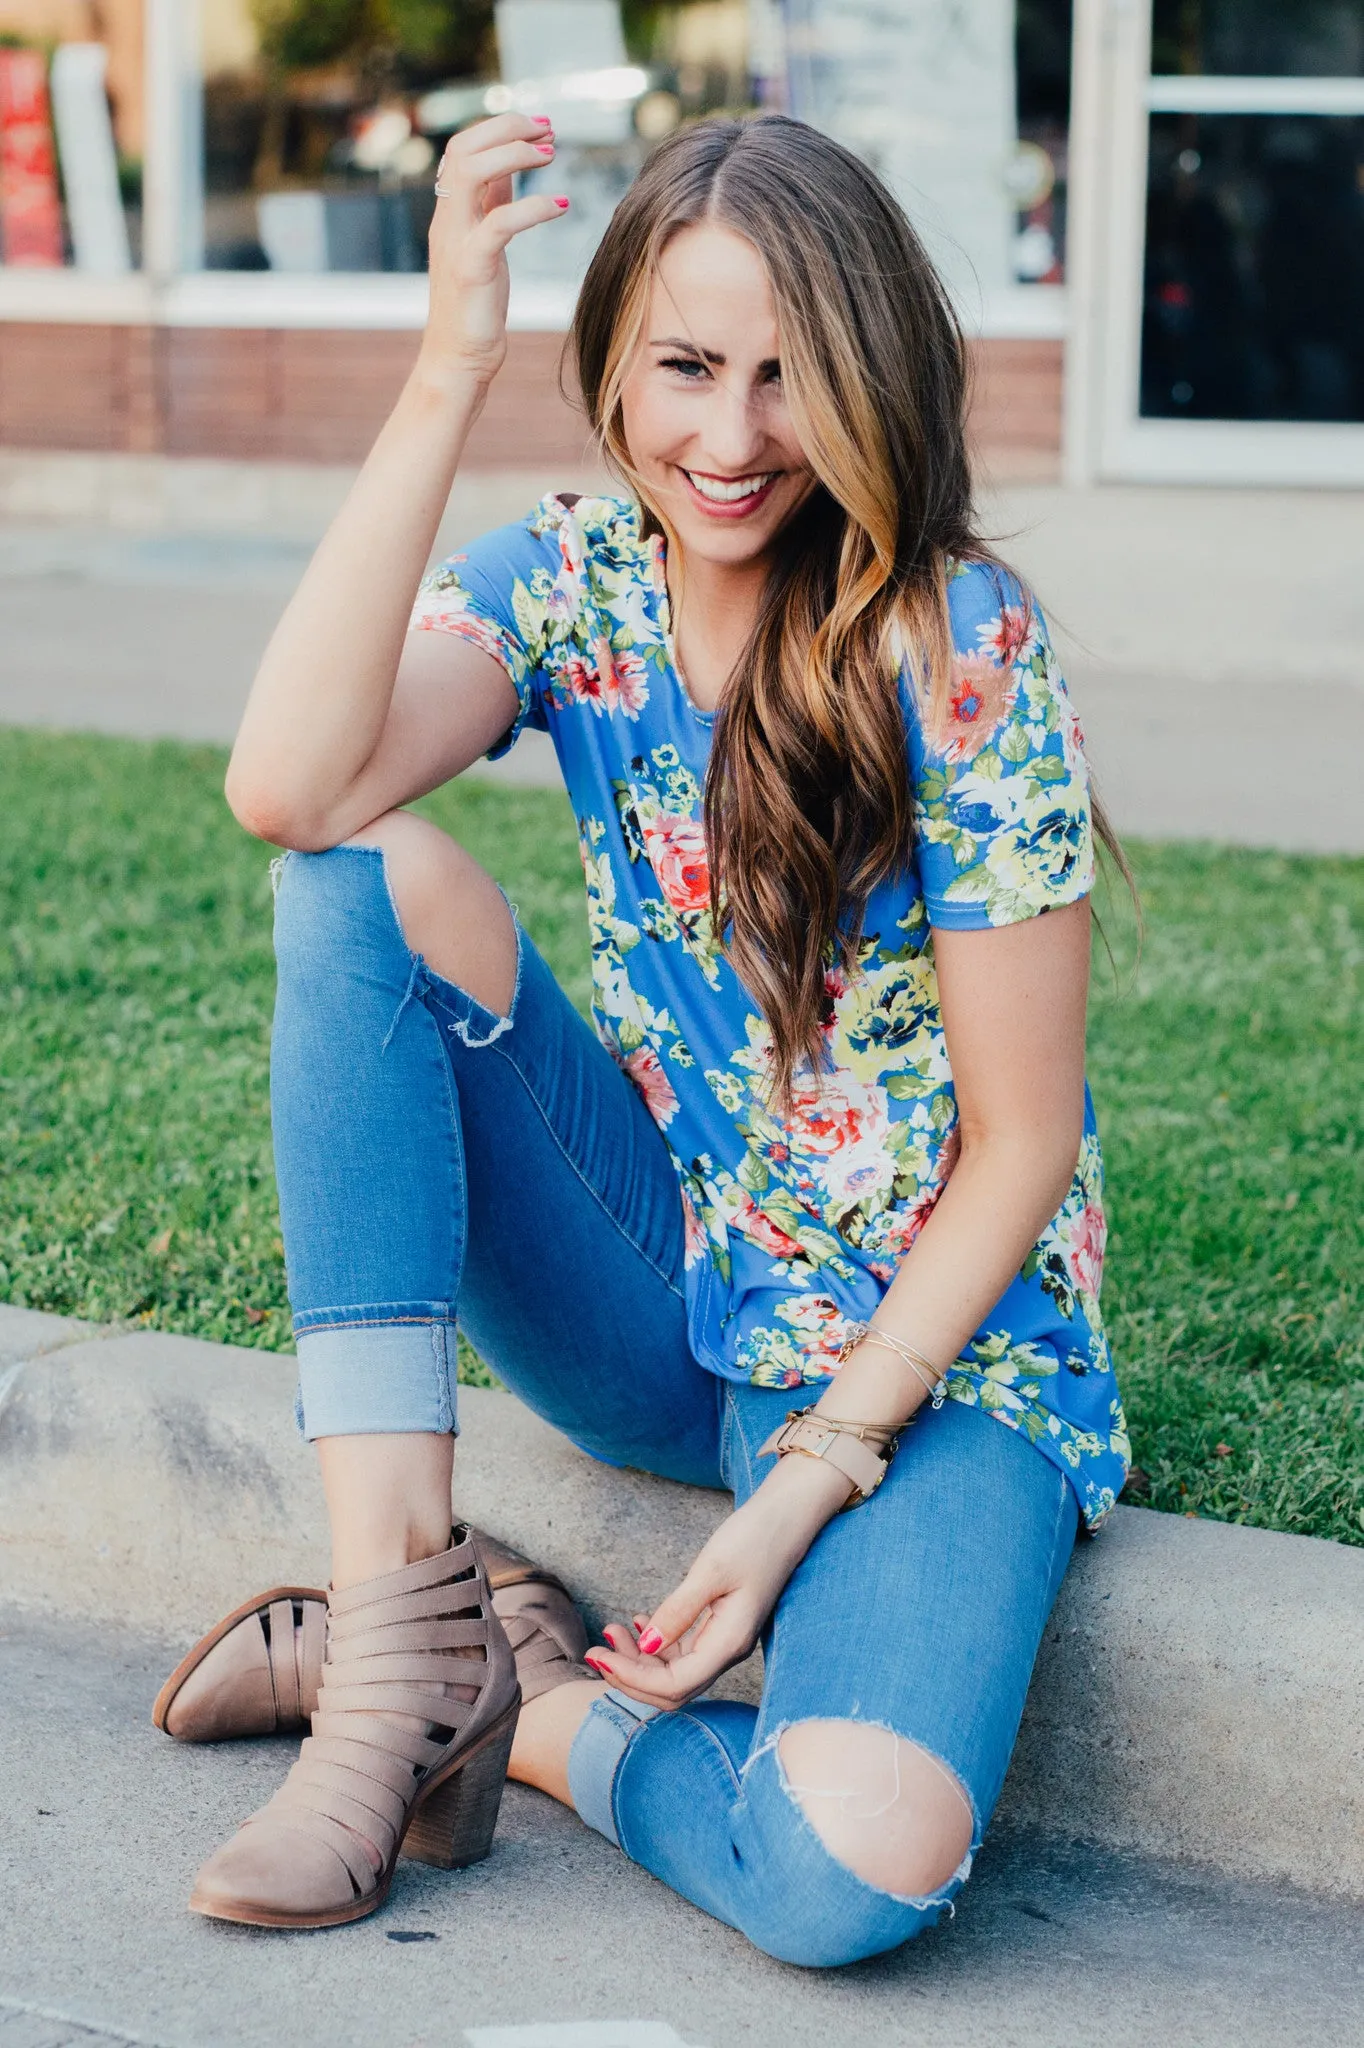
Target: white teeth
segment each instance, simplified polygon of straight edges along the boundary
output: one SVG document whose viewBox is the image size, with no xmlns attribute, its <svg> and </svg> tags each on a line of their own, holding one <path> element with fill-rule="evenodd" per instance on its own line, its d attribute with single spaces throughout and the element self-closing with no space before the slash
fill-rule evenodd
<svg viewBox="0 0 1364 2048">
<path fill-rule="evenodd" d="M 687 471 L 689 480 L 701 495 L 715 502 L 732 503 L 757 494 L 770 482 L 774 473 L 767 473 L 728 481 Z"/>
</svg>

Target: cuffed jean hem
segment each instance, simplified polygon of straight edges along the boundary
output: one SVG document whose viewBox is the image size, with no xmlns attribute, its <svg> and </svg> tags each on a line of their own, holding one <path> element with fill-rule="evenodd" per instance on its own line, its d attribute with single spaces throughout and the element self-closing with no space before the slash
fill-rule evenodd
<svg viewBox="0 0 1364 2048">
<path fill-rule="evenodd" d="M 573 1740 L 567 1766 L 567 1778 L 574 1807 L 580 1818 L 619 1848 L 620 1844 L 613 1804 L 613 1788 L 626 1748 L 643 1726 L 663 1710 L 634 1700 L 611 1688 L 593 1704 Z"/>
<path fill-rule="evenodd" d="M 398 1321 L 361 1321 L 357 1320 L 317 1324 L 295 1331 L 298 1360 L 297 1423 L 307 1440 L 336 1436 L 395 1433 L 457 1434 L 457 1342 L 454 1322 L 429 1316 Z"/>
</svg>

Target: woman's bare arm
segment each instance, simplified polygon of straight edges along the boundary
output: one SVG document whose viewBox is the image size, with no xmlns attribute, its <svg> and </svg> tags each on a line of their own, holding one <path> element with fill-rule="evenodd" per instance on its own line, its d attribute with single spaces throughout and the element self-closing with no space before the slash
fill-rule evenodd
<svg viewBox="0 0 1364 2048">
<path fill-rule="evenodd" d="M 505 115 L 464 132 L 450 143 L 440 176 L 453 195 L 437 201 L 431 234 L 431 307 L 418 361 L 355 484 L 319 547 L 267 648 L 249 699 L 228 771 L 227 798 L 239 820 L 260 837 L 307 850 L 336 844 L 381 813 L 458 773 L 498 738 L 515 716 L 517 694 L 493 658 L 451 636 L 419 634 L 404 642 L 411 609 L 468 435 L 506 351 L 507 246 L 514 235 L 559 215 L 561 203 L 543 195 L 512 201 L 512 177 L 546 162 L 548 129 L 525 115 Z"/>
<path fill-rule="evenodd" d="M 947 1186 L 878 1309 L 875 1320 L 942 1367 L 954 1360 L 1000 1300 L 1071 1184 L 1083 1132 L 1085 1023 L 1091 913 L 1086 900 L 1005 928 L 933 935 L 945 1034 L 959 1107 L 963 1148 Z M 621 1626 L 608 1629 L 609 1652 L 592 1651 L 595 1667 L 622 1689 L 654 1705 L 675 1706 L 700 1691 L 751 1649 L 784 1584 L 819 1531 L 847 1499 L 849 1481 L 823 1461 L 791 1456 L 778 1461 L 743 1507 L 719 1526 L 678 1588 L 648 1617 L 648 1655 Z M 922 1377 L 887 1349 L 864 1343 L 851 1354 L 816 1404 L 815 1413 L 897 1429 L 929 1396 Z"/>
</svg>

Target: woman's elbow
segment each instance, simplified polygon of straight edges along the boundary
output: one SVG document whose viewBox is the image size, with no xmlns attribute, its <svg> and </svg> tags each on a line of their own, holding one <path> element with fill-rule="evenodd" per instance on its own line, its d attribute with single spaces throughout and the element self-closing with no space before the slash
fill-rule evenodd
<svg viewBox="0 0 1364 2048">
<path fill-rule="evenodd" d="M 1056 1117 L 1041 1126 L 1028 1125 L 998 1132 L 963 1131 L 961 1164 L 971 1157 L 1011 1185 L 1016 1194 L 1039 1212 L 1042 1223 L 1052 1217 L 1061 1206 L 1071 1186 L 1079 1159 L 1083 1137 L 1084 1117 L 1083 1107 L 1073 1116 Z"/>
<path fill-rule="evenodd" d="M 329 829 L 329 821 L 313 815 L 284 792 L 246 770 L 234 757 L 228 768 L 223 789 L 227 804 L 237 822 L 251 835 L 267 843 L 302 852 L 324 851 L 337 843 L 342 834 Z"/>
</svg>

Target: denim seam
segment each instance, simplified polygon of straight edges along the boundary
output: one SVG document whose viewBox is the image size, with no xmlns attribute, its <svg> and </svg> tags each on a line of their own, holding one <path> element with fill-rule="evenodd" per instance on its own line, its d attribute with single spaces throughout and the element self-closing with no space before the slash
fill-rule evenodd
<svg viewBox="0 0 1364 2048">
<path fill-rule="evenodd" d="M 1047 1599 L 1055 1569 L 1057 1550 L 1064 1513 L 1071 1492 L 1070 1483 L 1064 1474 L 1054 1467 L 1059 1484 L 1059 1488 L 1052 1533 L 1048 1571 L 1039 1591 L 1038 1605 L 1039 1609 L 1034 1632 L 1037 1643 L 1040 1647 L 1050 1609 Z"/>
<path fill-rule="evenodd" d="M 372 1317 L 358 1316 L 342 1321 L 332 1321 L 300 1327 L 296 1321 L 293 1330 L 294 1337 L 318 1334 L 333 1330 L 365 1328 L 382 1328 L 408 1326 L 427 1327 L 451 1327 L 457 1321 L 454 1316 L 380 1316 Z"/>
<path fill-rule="evenodd" d="M 468 1226 L 468 1202 L 467 1169 L 455 1081 L 440 1025 L 424 1000 L 422 1007 L 436 1034 L 438 1063 L 445 1086 L 448 1119 L 447 1134 L 453 1154 L 457 1185 L 461 1236 L 452 1253 L 451 1279 L 454 1284 L 450 1299 L 457 1312 L 458 1298 L 463 1279 Z"/>
<path fill-rule="evenodd" d="M 723 1416 L 721 1426 L 718 1459 L 721 1477 L 732 1493 L 736 1491 L 730 1477 L 732 1447 L 734 1431 L 734 1402 L 731 1389 L 725 1384 L 723 1395 Z"/>
<path fill-rule="evenodd" d="M 614 1214 L 562 1141 L 547 1111 L 520 1065 L 500 1047 L 495 1047 L 494 1052 L 507 1063 L 520 1082 L 530 1101 L 540 1116 L 549 1136 L 565 1162 L 611 1226 L 679 1300 L 685 1299 L 685 1289 L 678 1286 Z"/>
<path fill-rule="evenodd" d="M 732 1417 L 734 1419 L 739 1449 L 742 1455 L 745 1476 L 750 1495 L 756 1488 L 757 1480 L 747 1438 L 742 1428 L 737 1425 L 734 1394 L 730 1383 L 726 1383 L 726 1419 L 727 1427 Z"/>
<path fill-rule="evenodd" d="M 639 1736 L 651 1725 L 650 1721 L 642 1721 L 638 1729 L 625 1741 L 613 1773 L 609 1802 L 616 1833 L 617 1845 L 631 1861 L 640 1861 L 627 1844 L 616 1795 L 624 1765 Z M 678 1710 L 668 1718 L 677 1721 L 684 1721 L 701 1732 L 711 1746 L 719 1755 L 730 1780 L 735 1797 L 742 1797 L 742 1781 L 725 1746 L 705 1722 L 684 1710 Z"/>
</svg>

